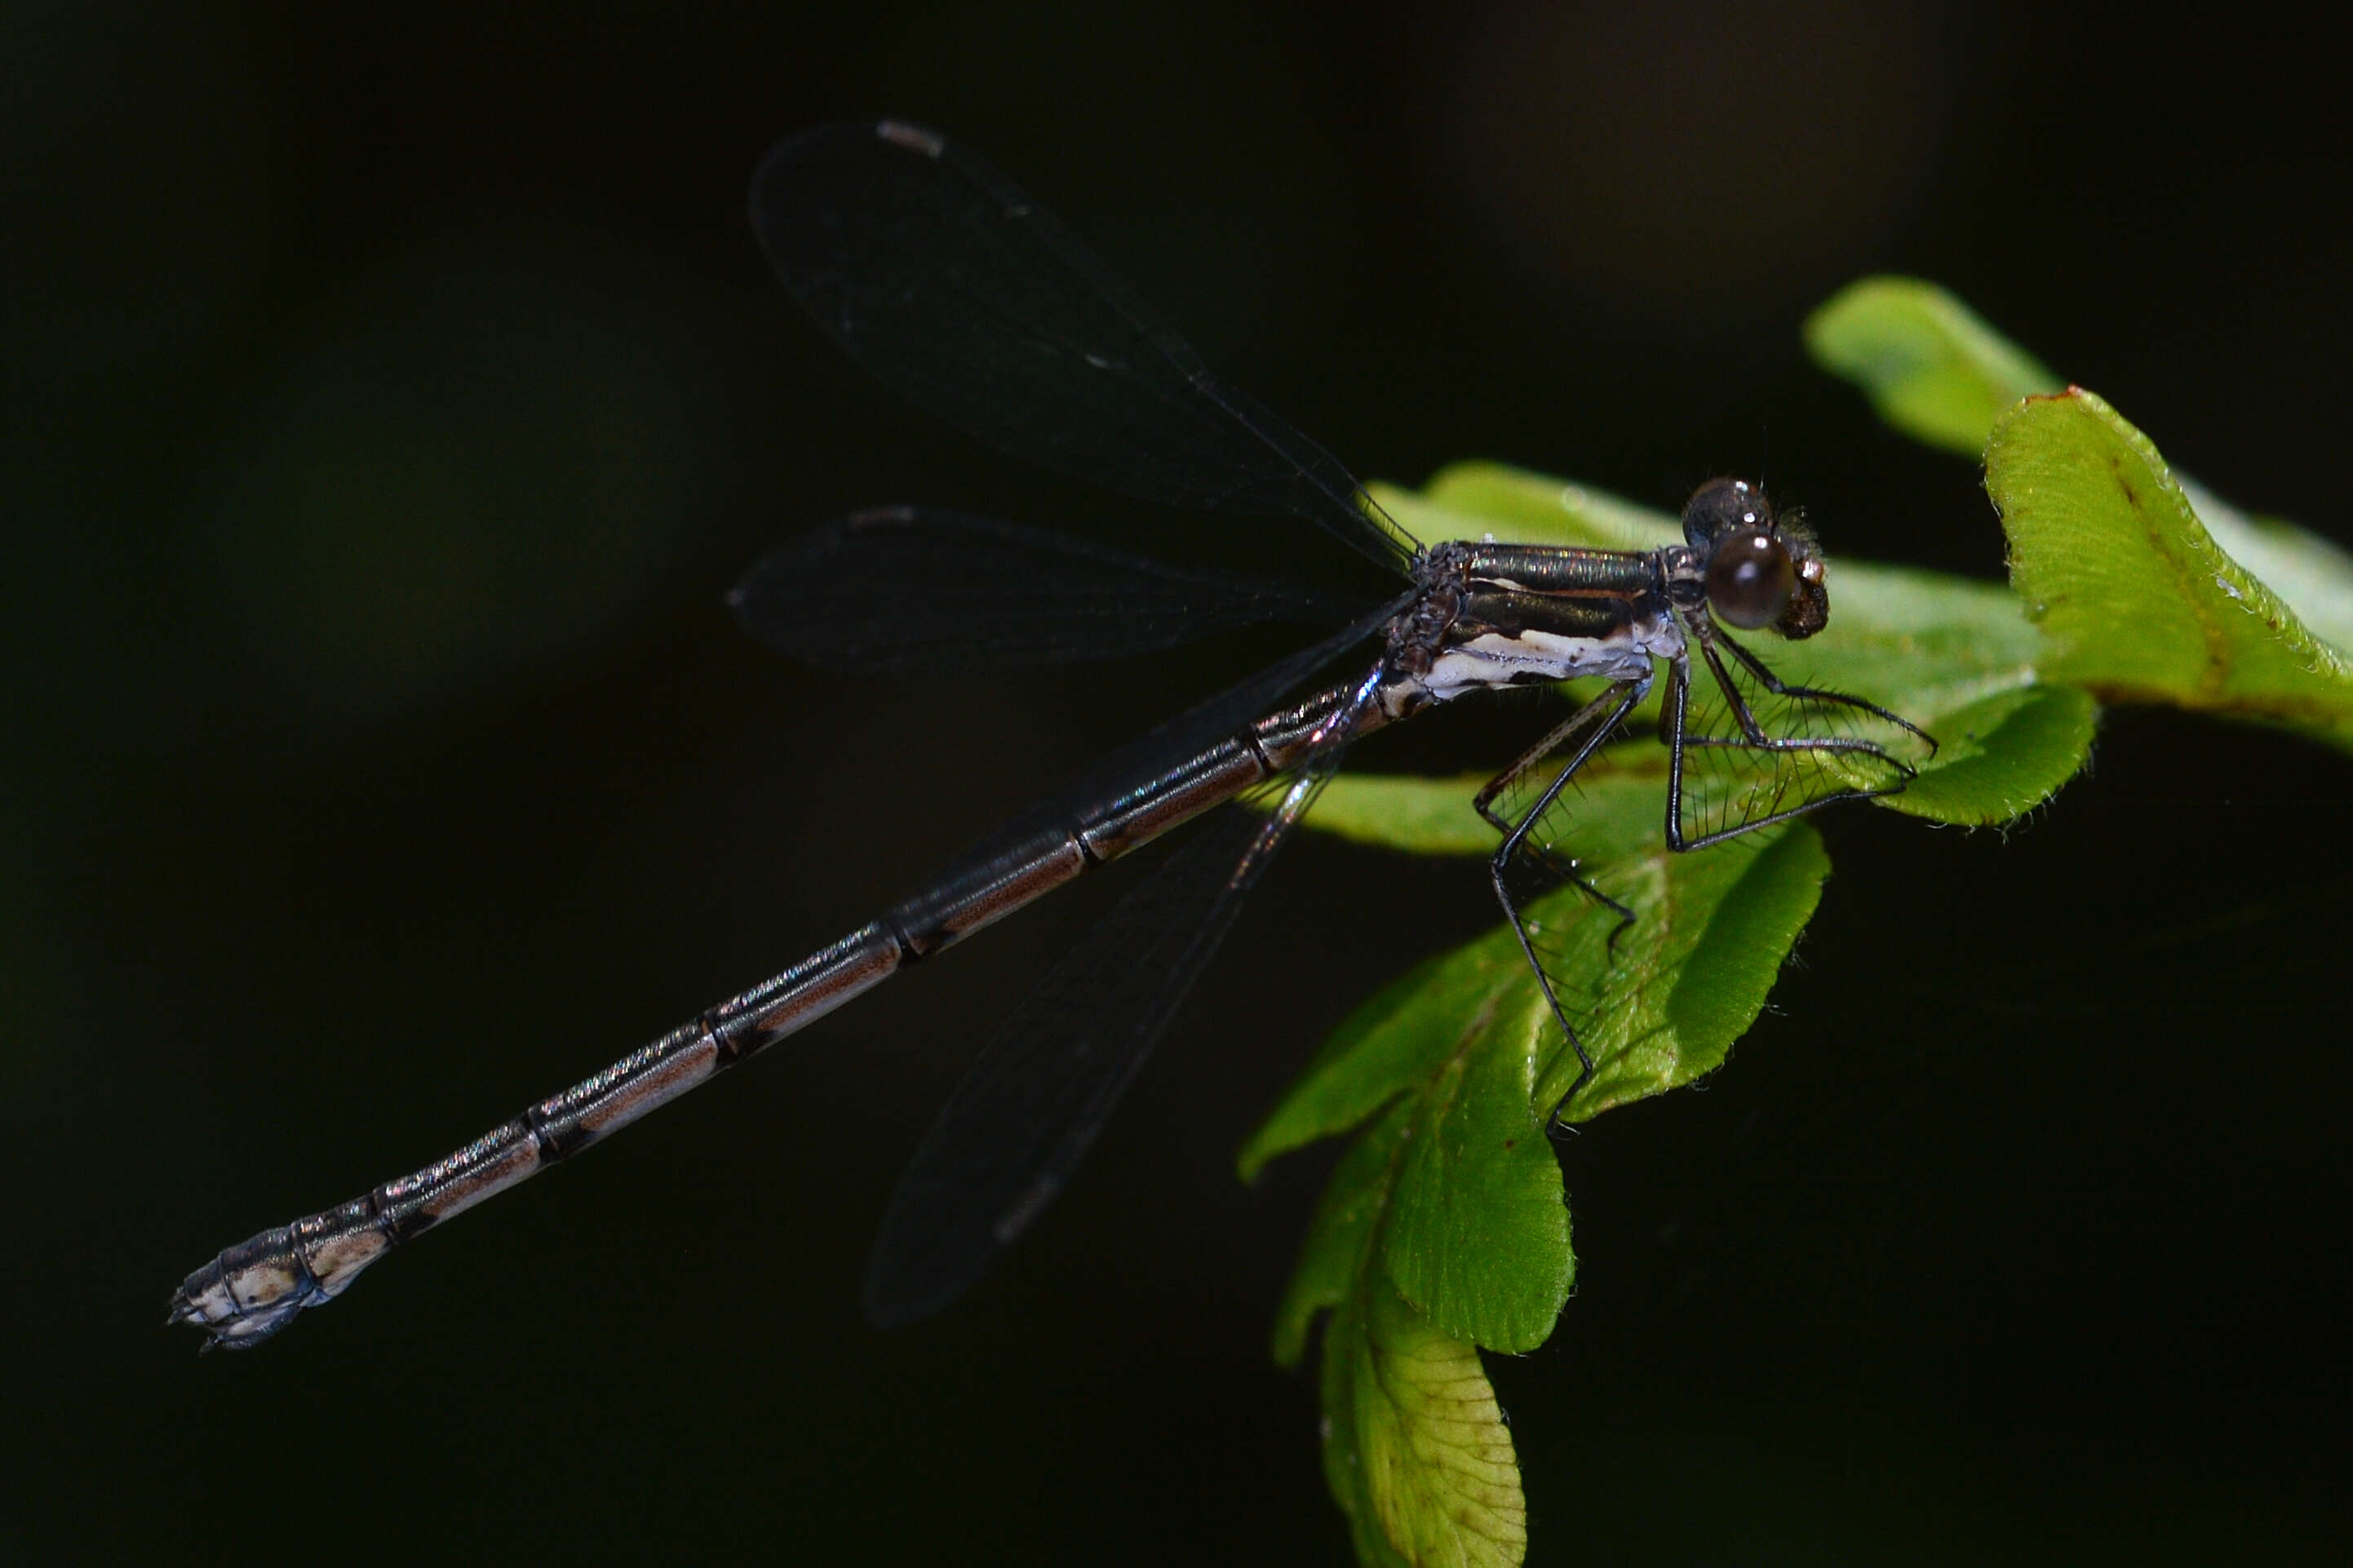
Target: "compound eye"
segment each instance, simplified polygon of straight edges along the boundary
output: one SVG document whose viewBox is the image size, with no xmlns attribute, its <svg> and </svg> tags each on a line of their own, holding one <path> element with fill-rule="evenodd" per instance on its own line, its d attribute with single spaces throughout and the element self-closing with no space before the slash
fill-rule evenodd
<svg viewBox="0 0 2353 1568">
<path fill-rule="evenodd" d="M 1718 542 L 1709 561 L 1705 579 L 1708 600 L 1715 616 L 1733 626 L 1752 631 L 1770 626 L 1781 616 L 1796 591 L 1797 572 L 1786 547 L 1769 533 L 1743 528 L 1727 534 Z"/>
<path fill-rule="evenodd" d="M 1734 529 L 1743 527 L 1757 528 L 1770 525 L 1770 512 L 1762 492 L 1746 481 L 1724 477 L 1702 485 L 1687 501 L 1681 522 L 1686 541 L 1694 549 L 1703 549 Z"/>
</svg>

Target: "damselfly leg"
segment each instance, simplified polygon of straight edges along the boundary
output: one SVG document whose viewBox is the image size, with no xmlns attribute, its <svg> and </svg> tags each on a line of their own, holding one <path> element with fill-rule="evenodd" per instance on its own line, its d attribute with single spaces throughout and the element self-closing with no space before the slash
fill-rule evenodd
<svg viewBox="0 0 2353 1568">
<path fill-rule="evenodd" d="M 1859 698 L 1779 679 L 1758 658 L 1697 613 L 1684 613 L 1684 650 L 1672 658 L 1660 735 L 1666 746 L 1665 845 L 1682 853 L 1722 844 L 1840 802 L 1900 791 L 1917 771 L 1891 746 L 1914 737 L 1933 755 L 1935 740 L 1901 717 Z M 1543 894 L 1569 886 L 1617 915 L 1602 951 L 1614 962 L 1619 941 L 1636 920 L 1632 908 L 1598 885 L 1571 845 L 1572 835 L 1589 830 L 1563 795 L 1650 689 L 1648 677 L 1614 681 L 1555 727 L 1480 792 L 1473 805 L 1504 836 L 1490 868 L 1493 887 L 1529 966 L 1579 1070 L 1554 1104 L 1547 1126 L 1557 1132 L 1569 1105 L 1595 1075 L 1596 1063 L 1562 995 L 1571 965 L 1547 951 L 1526 910 Z M 1695 698 L 1691 668 L 1693 643 L 1713 678 Z M 1507 798 L 1536 777 L 1549 779 L 1529 805 L 1513 807 Z"/>
<path fill-rule="evenodd" d="M 1614 682 L 1555 729 L 1480 791 L 1473 803 L 1482 816 L 1504 831 L 1504 839 L 1491 861 L 1491 879 L 1495 894 L 1549 1008 L 1579 1063 L 1578 1077 L 1548 1113 L 1547 1131 L 1562 1129 L 1561 1110 L 1594 1073 L 1594 1064 L 1561 1003 L 1546 964 L 1539 958 L 1523 907 L 1525 900 L 1513 885 L 1513 873 L 1525 866 L 1573 888 L 1618 916 L 1606 945 L 1614 957 L 1618 939 L 1636 921 L 1633 910 L 1585 877 L 1577 860 L 1531 835 L 1588 760 L 1641 701 L 1651 682 L 1648 674 Z M 1513 821 L 1493 810 L 1494 799 L 1537 772 L 1546 761 L 1566 750 L 1570 754 L 1534 802 Z"/>
<path fill-rule="evenodd" d="M 1714 656 L 1717 647 L 1733 654 L 1769 693 L 1778 697 L 1843 706 L 1863 711 L 1896 727 L 1926 744 L 1932 758 L 1937 747 L 1936 740 L 1925 730 L 1883 707 L 1849 694 L 1782 682 L 1751 650 L 1715 629 L 1702 640 L 1719 679 L 1732 690 L 1728 677 Z M 1754 722 L 1744 703 L 1740 710 Z M 1907 766 L 1906 773 L 1917 773 Z"/>
<path fill-rule="evenodd" d="M 1623 689 L 1638 685 L 1632 680 L 1617 682 L 1555 727 L 1475 794 L 1472 807 L 1504 837 L 1492 868 L 1500 879 L 1508 858 L 1516 853 L 1528 856 L 1560 881 L 1576 886 L 1593 900 L 1613 910 L 1619 918 L 1609 941 L 1613 952 L 1622 931 L 1635 921 L 1631 910 L 1583 876 L 1577 861 L 1556 855 L 1548 847 L 1529 841 L 1525 829 L 1537 815 L 1548 808 L 1577 763 L 1640 702 L 1650 683 L 1646 679 L 1625 702 L 1620 700 Z M 1577 744 L 1576 758 L 1535 805 L 1512 816 L 1496 810 L 1496 801 L 1541 771 L 1560 751 Z"/>
<path fill-rule="evenodd" d="M 1673 661 L 1660 725 L 1670 755 L 1666 834 L 1671 849 L 1701 849 L 1843 801 L 1874 798 L 1901 791 L 1918 771 L 1894 748 L 1915 740 L 1933 756 L 1934 737 L 1882 707 L 1846 694 L 1781 681 L 1754 653 L 1701 619 L 1689 627 L 1713 680 L 1694 683 L 1688 657 Z M 1755 684 L 1755 691 L 1744 689 L 1743 676 Z"/>
</svg>

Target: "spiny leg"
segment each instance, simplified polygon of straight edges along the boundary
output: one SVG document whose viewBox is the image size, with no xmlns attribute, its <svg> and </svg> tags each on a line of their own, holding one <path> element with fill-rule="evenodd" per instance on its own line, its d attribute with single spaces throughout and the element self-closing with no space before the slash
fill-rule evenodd
<svg viewBox="0 0 2353 1568">
<path fill-rule="evenodd" d="M 1938 743 L 1933 735 L 1893 711 L 1861 698 L 1836 691 L 1785 683 L 1778 678 L 1751 649 L 1718 631 L 1706 639 L 1711 647 L 1719 646 L 1731 653 L 1768 691 L 1777 696 L 1839 704 L 1862 710 L 1899 727 L 1926 742 L 1933 757 Z"/>
<path fill-rule="evenodd" d="M 1901 773 L 1905 783 L 1916 775 L 1916 770 L 1869 741 L 1820 738 L 1774 739 L 1764 731 L 1716 654 L 1718 637 L 1702 626 L 1694 627 L 1702 652 L 1746 739 L 1687 735 L 1690 677 L 1688 654 L 1676 658 L 1660 726 L 1671 754 L 1664 831 L 1670 850 L 1687 853 L 1768 827 L 1839 802 L 1870 798 L 1900 791 L 1903 782 L 1877 788 L 1841 788 L 1793 806 L 1694 837 L 1687 837 L 1682 821 L 1686 745 L 1778 753 L 1862 753 L 1880 759 Z M 1761 663 L 1725 637 L 1748 668 L 1762 671 Z M 1802 694 L 1806 689 L 1772 683 L 1778 694 Z M 1865 702 L 1841 698 L 1875 712 L 1882 711 Z M 1925 734 L 1901 720 L 1894 721 L 1905 728 Z"/>
<path fill-rule="evenodd" d="M 1570 1100 L 1593 1075 L 1595 1067 L 1559 1001 L 1553 982 L 1535 951 L 1527 926 L 1509 883 L 1510 868 L 1526 847 L 1534 826 L 1601 742 L 1640 701 L 1651 681 L 1647 672 L 1639 678 L 1616 681 L 1480 792 L 1474 802 L 1483 817 L 1504 828 L 1506 836 L 1491 861 L 1491 880 L 1499 900 L 1548 1006 L 1579 1063 L 1578 1076 L 1554 1106 L 1546 1122 L 1548 1134 L 1565 1128 L 1562 1115 Z M 1496 795 L 1575 736 L 1574 753 L 1516 824 L 1500 818 L 1490 809 Z M 1565 879 L 1620 915 L 1610 941 L 1613 951 L 1617 937 L 1634 919 L 1632 911 L 1571 869 Z M 1546 869 L 1559 874 L 1559 863 L 1537 845 Z"/>
<path fill-rule="evenodd" d="M 1866 754 L 1887 762 L 1911 776 L 1917 772 L 1873 742 L 1835 736 L 1808 736 L 1776 738 L 1767 732 L 1721 661 L 1716 634 L 1704 633 L 1698 638 L 1703 654 L 1744 737 L 1740 739 L 1702 736 L 1691 738 L 1692 744 L 1772 752 L 1846 752 Z M 1780 687 L 1777 681 L 1770 689 L 1778 695 L 1803 697 L 1815 695 L 1807 689 Z M 1743 662 L 1754 670 L 1764 668 L 1742 648 Z M 1832 695 L 1834 700 L 1868 709 L 1873 705 Z M 1737 647 L 1725 639 L 1724 646 Z"/>
<path fill-rule="evenodd" d="M 1522 824 L 1497 812 L 1494 803 L 1499 796 L 1538 768 L 1605 710 L 1617 706 L 1621 688 L 1631 682 L 1617 682 L 1546 732 L 1473 795 L 1472 807 L 1508 842 Z M 1620 936 L 1634 921 L 1632 910 L 1584 877 L 1577 860 L 1560 858 L 1541 844 L 1527 845 L 1527 854 L 1559 879 L 1577 888 L 1584 895 L 1618 915 L 1608 945 L 1613 957 Z M 1538 801 L 1535 811 L 1540 814 L 1559 791 L 1557 784 Z M 1614 719 L 1602 724 L 1598 735 L 1605 739 L 1616 723 Z M 1633 694 L 1637 704 L 1648 689 L 1647 679 Z"/>
</svg>

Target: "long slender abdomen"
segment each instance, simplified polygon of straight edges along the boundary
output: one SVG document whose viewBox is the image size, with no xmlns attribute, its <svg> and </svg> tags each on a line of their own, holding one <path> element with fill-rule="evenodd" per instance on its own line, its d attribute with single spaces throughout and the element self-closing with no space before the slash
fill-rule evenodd
<svg viewBox="0 0 2353 1568">
<path fill-rule="evenodd" d="M 206 1329 L 208 1347 L 259 1344 L 305 1309 L 332 1300 L 366 1267 L 395 1246 L 578 1152 L 879 984 L 905 964 L 940 951 L 1100 863 L 1114 858 L 1296 763 L 1347 689 L 1342 687 L 1259 721 L 1246 731 L 1137 782 L 1053 825 L 960 863 L 938 882 L 835 943 L 527 1110 L 443 1159 L 339 1206 L 254 1236 L 191 1274 L 174 1295 L 169 1320 Z"/>
</svg>

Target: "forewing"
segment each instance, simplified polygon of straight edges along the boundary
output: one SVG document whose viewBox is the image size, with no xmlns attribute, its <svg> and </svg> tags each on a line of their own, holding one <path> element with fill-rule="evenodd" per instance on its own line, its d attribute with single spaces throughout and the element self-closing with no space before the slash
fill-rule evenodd
<svg viewBox="0 0 2353 1568">
<path fill-rule="evenodd" d="M 891 122 L 822 126 L 778 143 L 764 160 L 753 182 L 752 218 L 766 254 L 787 289 L 854 361 L 913 403 L 1024 459 L 1147 501 L 1310 518 L 1387 568 L 1403 570 L 1415 542 L 1373 504 L 1339 462 L 1279 417 L 1215 379 L 1191 348 L 1137 300 L 1066 228 L 984 160 L 925 131 Z"/>
<path fill-rule="evenodd" d="M 744 629 L 797 661 L 849 673 L 1025 668 L 1125 656 L 1175 647 L 1235 627 L 1274 621 L 1335 627 L 1365 611 L 1362 602 L 1237 574 L 1178 568 L 1068 535 L 953 510 L 901 507 L 853 513 L 797 535 L 760 562 L 729 596 Z"/>
</svg>

